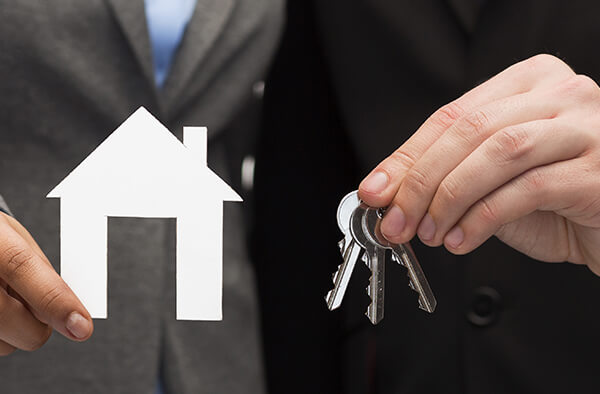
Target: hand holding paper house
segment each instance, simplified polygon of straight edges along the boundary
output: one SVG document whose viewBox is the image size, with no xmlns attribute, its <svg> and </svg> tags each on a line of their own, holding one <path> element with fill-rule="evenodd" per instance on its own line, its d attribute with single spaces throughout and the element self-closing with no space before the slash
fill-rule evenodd
<svg viewBox="0 0 600 394">
<path fill-rule="evenodd" d="M 61 220 L 61 276 L 78 296 L 94 318 L 107 318 L 107 217 L 134 217 L 177 218 L 176 292 L 177 300 L 177 320 L 222 320 L 222 275 L 223 201 L 242 201 L 240 196 L 207 167 L 207 129 L 203 127 L 185 127 L 183 144 L 144 108 L 140 107 L 57 186 L 48 194 L 47 198 L 60 198 Z"/>
</svg>

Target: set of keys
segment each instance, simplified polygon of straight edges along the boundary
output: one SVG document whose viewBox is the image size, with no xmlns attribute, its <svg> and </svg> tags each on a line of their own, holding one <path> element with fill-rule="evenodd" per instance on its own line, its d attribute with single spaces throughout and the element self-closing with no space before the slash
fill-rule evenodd
<svg viewBox="0 0 600 394">
<path fill-rule="evenodd" d="M 345 237 L 338 244 L 343 257 L 343 262 L 333 276 L 334 288 L 325 296 L 329 310 L 334 310 L 340 306 L 356 261 L 360 259 L 370 268 L 371 274 L 367 291 L 371 299 L 366 315 L 373 324 L 379 323 L 384 316 L 384 290 L 386 250 L 390 249 L 392 253 L 392 260 L 407 268 L 410 287 L 419 294 L 418 303 L 420 308 L 430 313 L 435 310 L 437 302 L 410 244 L 393 244 L 386 240 L 381 233 L 380 227 L 383 216 L 383 210 L 379 208 L 373 208 L 361 202 L 356 190 L 345 196 L 341 201 L 338 207 L 337 216 L 338 225 Z"/>
</svg>

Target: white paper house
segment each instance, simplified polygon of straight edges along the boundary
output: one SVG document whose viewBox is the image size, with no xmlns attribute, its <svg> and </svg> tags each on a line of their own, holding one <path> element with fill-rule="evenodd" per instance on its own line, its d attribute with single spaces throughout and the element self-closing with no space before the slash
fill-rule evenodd
<svg viewBox="0 0 600 394">
<path fill-rule="evenodd" d="M 176 218 L 177 239 L 176 268 L 177 320 L 222 320 L 222 283 L 223 201 L 242 201 L 239 195 L 207 167 L 207 129 L 202 127 L 185 127 L 183 144 L 142 106 L 119 127 L 58 185 L 48 194 L 48 198 L 60 198 L 61 252 L 61 275 L 82 301 L 94 318 L 107 318 L 107 217 L 135 217 Z"/>
</svg>

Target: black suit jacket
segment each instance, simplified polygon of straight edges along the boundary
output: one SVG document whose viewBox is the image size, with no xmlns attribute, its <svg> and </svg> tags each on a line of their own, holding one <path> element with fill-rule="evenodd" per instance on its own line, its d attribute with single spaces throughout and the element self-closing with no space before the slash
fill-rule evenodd
<svg viewBox="0 0 600 394">
<path fill-rule="evenodd" d="M 340 198 L 379 162 L 406 140 L 434 110 L 515 62 L 543 52 L 559 56 L 578 72 L 600 81 L 600 44 L 599 4 L 590 1 L 490 0 L 478 9 L 477 2 L 430 0 L 332 0 L 315 2 L 291 1 L 288 8 L 289 26 L 267 86 L 265 128 L 261 153 L 257 160 L 256 188 L 258 229 L 255 233 L 254 253 L 259 269 L 269 382 L 272 393 L 597 393 L 600 389 L 597 370 L 600 356 L 600 279 L 580 265 L 537 263 L 493 238 L 468 256 L 456 257 L 441 248 L 429 248 L 412 241 L 439 303 L 432 316 L 418 309 L 416 294 L 408 288 L 404 268 L 388 263 L 386 283 L 386 315 L 382 323 L 373 327 L 363 315 L 369 301 L 364 290 L 369 274 L 362 265 L 356 267 L 341 309 L 328 313 L 323 297 L 331 286 L 330 275 L 341 261 L 336 243 L 342 236 L 335 223 L 335 210 Z"/>
</svg>

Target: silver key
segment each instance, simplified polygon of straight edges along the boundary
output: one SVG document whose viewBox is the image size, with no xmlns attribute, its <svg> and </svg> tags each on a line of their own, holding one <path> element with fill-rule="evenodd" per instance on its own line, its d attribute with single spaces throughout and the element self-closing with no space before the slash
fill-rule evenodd
<svg viewBox="0 0 600 394">
<path fill-rule="evenodd" d="M 353 237 L 357 244 L 361 246 L 364 250 L 364 256 L 367 264 L 371 271 L 371 275 L 367 292 L 371 299 L 371 303 L 368 307 L 366 314 L 370 321 L 374 324 L 379 323 L 383 317 L 384 313 L 384 292 L 385 270 L 385 248 L 380 247 L 377 243 L 373 242 L 367 234 L 368 234 L 364 217 L 369 208 L 366 204 L 362 203 L 354 210 L 351 219 L 351 224 L 350 229 Z"/>
<path fill-rule="evenodd" d="M 337 270 L 333 275 L 333 281 L 334 285 L 333 289 L 329 291 L 325 297 L 329 310 L 334 310 L 340 306 L 345 293 L 356 262 L 360 256 L 361 250 L 360 246 L 356 244 L 350 231 L 350 220 L 355 208 L 361 204 L 355 191 L 346 195 L 341 201 L 338 207 L 337 214 L 337 220 L 339 229 L 345 236 L 338 244 L 343 257 L 343 263 L 339 265 Z"/>
<path fill-rule="evenodd" d="M 436 309 L 437 302 L 419 263 L 409 243 L 403 244 L 395 244 L 388 241 L 382 235 L 380 228 L 382 217 L 381 211 L 376 208 L 368 207 L 363 214 L 364 226 L 369 240 L 381 248 L 392 250 L 393 258 L 399 263 L 407 268 L 409 279 L 409 286 L 419 294 L 419 307 L 427 312 L 431 313 Z"/>
</svg>

